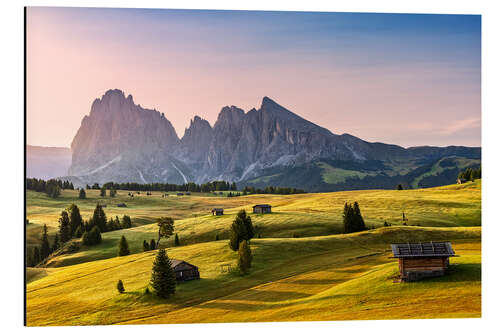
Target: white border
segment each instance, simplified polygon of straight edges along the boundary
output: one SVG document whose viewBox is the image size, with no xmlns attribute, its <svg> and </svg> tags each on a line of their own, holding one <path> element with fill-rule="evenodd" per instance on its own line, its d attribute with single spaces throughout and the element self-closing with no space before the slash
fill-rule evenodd
<svg viewBox="0 0 500 333">
<path fill-rule="evenodd" d="M 409 1 L 370 0 L 330 1 L 298 1 L 294 0 L 266 1 L 257 0 L 249 1 L 153 1 L 149 0 L 139 1 L 86 1 L 70 0 L 4 2 L 0 11 L 0 22 L 2 26 L 1 79 L 2 104 L 1 121 L 2 127 L 0 131 L 3 147 L 1 203 L 2 238 L 1 243 L 2 263 L 2 327 L 8 331 L 24 329 L 37 330 L 88 330 L 88 327 L 56 328 L 22 328 L 23 291 L 22 225 L 23 221 L 23 115 L 23 6 L 137 7 L 144 8 L 182 8 L 205 9 L 333 11 L 368 12 L 482 14 L 483 47 L 482 78 L 482 98 L 483 186 L 483 319 L 441 320 L 420 320 L 280 323 L 190 325 L 157 327 L 144 326 L 92 327 L 92 330 L 122 331 L 145 330 L 172 330 L 179 329 L 191 331 L 223 332 L 265 330 L 283 330 L 298 332 L 308 329 L 323 332 L 339 331 L 346 332 L 368 331 L 375 332 L 403 331 L 408 332 L 445 330 L 457 332 L 493 331 L 495 327 L 500 327 L 498 306 L 500 277 L 497 240 L 500 236 L 499 219 L 495 210 L 500 182 L 496 172 L 500 165 L 500 157 L 498 153 L 500 109 L 498 100 L 500 69 L 500 54 L 499 47 L 500 17 L 496 1 L 441 1 L 431 0 Z"/>
</svg>

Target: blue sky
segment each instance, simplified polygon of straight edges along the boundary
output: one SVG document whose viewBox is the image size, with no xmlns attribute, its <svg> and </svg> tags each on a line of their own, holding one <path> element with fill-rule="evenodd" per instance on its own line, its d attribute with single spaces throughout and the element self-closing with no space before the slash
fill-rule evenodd
<svg viewBox="0 0 500 333">
<path fill-rule="evenodd" d="M 108 89 L 118 88 L 133 96 L 136 103 L 161 111 L 170 119 L 180 136 L 192 117 L 199 115 L 213 123 L 223 105 L 236 105 L 248 110 L 259 105 L 263 96 L 268 96 L 297 114 L 339 134 L 347 132 L 366 140 L 393 143 L 405 146 L 428 145 L 480 145 L 481 89 L 481 17 L 476 15 L 457 15 L 223 11 L 30 7 L 28 13 L 28 142 L 32 144 L 68 146 L 84 115 L 90 111 L 90 103 Z M 41 129 L 39 123 L 62 118 L 68 123 L 67 129 L 49 134 Z"/>
</svg>

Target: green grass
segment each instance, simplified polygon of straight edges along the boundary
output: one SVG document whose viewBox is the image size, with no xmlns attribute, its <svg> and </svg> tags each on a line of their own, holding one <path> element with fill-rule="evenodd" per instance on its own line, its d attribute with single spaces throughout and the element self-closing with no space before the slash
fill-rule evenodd
<svg viewBox="0 0 500 333">
<path fill-rule="evenodd" d="M 375 175 L 375 172 L 369 173 L 351 170 L 347 170 L 333 167 L 328 164 L 323 162 L 320 162 L 316 164 L 323 169 L 322 176 L 324 182 L 328 184 L 332 184 L 341 183 L 345 181 L 349 178 L 357 178 L 362 179 L 369 175 Z"/>
<path fill-rule="evenodd" d="M 122 324 L 258 321 L 335 320 L 414 318 L 479 317 L 481 313 L 481 227 L 439 228 L 414 227 L 387 227 L 355 234 L 296 238 L 253 239 L 251 243 L 254 259 L 250 275 L 243 277 L 236 273 L 222 273 L 220 264 L 236 264 L 236 253 L 229 250 L 226 241 L 207 242 L 167 249 L 171 258 L 186 260 L 198 266 L 201 274 L 200 280 L 179 284 L 175 296 L 167 300 L 162 300 L 153 295 L 144 295 L 143 291 L 149 281 L 152 263 L 156 251 L 152 251 L 47 270 L 45 276 L 29 283 L 27 287 L 27 322 L 29 326 L 63 325 Z M 460 257 L 451 259 L 451 275 L 414 283 L 392 283 L 397 270 L 397 261 L 390 259 L 389 243 L 409 241 L 450 240 Z M 118 294 L 115 286 L 119 278 L 124 282 L 126 294 Z"/>
<path fill-rule="evenodd" d="M 477 226 L 481 225 L 481 182 L 462 184 L 435 188 L 412 190 L 377 190 L 289 195 L 255 195 L 232 198 L 201 196 L 194 195 L 190 198 L 170 198 L 162 199 L 159 192 L 150 197 L 139 198 L 140 202 L 130 198 L 129 208 L 119 208 L 108 206 L 105 210 L 107 214 L 112 216 L 126 211 L 132 218 L 136 227 L 129 229 L 103 233 L 103 243 L 94 247 L 84 247 L 76 253 L 59 256 L 50 262 L 50 266 L 60 266 L 114 257 L 117 251 L 119 240 L 123 234 L 127 239 L 132 253 L 142 252 L 142 241 L 157 237 L 157 227 L 153 222 L 155 217 L 163 215 L 181 217 L 175 221 L 175 230 L 183 245 L 213 241 L 218 234 L 220 239 L 228 239 L 230 226 L 237 212 L 242 208 L 250 212 L 253 204 L 260 203 L 270 203 L 273 207 L 273 214 L 250 214 L 254 225 L 262 238 L 291 237 L 306 237 L 337 234 L 343 232 L 342 217 L 343 206 L 346 201 L 358 201 L 367 227 L 382 227 L 385 221 L 394 225 L 402 225 L 402 212 L 404 211 L 410 225 L 438 227 Z M 31 220 L 47 219 L 47 224 L 50 216 L 45 212 L 37 216 L 31 197 L 45 195 L 32 192 L 28 194 L 28 215 Z M 39 243 L 40 224 L 28 226 L 28 244 Z M 72 202 L 63 196 L 62 200 L 52 202 L 51 214 L 55 214 Z M 83 206 L 77 201 L 85 219 L 92 213 L 94 206 L 86 201 Z M 213 206 L 225 207 L 225 216 L 213 216 L 208 213 Z M 57 214 L 49 225 L 55 230 Z M 169 246 L 173 245 L 173 238 L 162 242 Z M 125 191 L 119 196 L 127 196 Z M 148 224 L 138 224 L 137 220 Z M 53 200 L 43 197 L 47 201 Z"/>
<path fill-rule="evenodd" d="M 456 168 L 460 169 L 464 169 L 472 166 L 477 165 L 477 160 L 460 157 L 454 157 L 456 164 L 452 166 L 448 167 L 443 167 L 440 165 L 441 161 L 445 159 L 449 159 L 449 157 L 445 157 L 434 164 L 431 168 L 431 170 L 418 176 L 411 183 L 412 188 L 418 188 L 421 180 L 429 176 L 434 176 L 439 174 L 448 169 L 452 169 Z"/>
</svg>

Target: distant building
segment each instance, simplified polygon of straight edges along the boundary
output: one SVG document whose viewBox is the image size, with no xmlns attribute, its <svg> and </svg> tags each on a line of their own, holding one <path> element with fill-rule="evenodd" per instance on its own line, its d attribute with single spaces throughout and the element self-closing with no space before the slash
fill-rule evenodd
<svg viewBox="0 0 500 333">
<path fill-rule="evenodd" d="M 458 178 L 457 180 L 457 184 L 463 184 L 467 182 L 467 180 L 463 178 Z"/>
<path fill-rule="evenodd" d="M 185 194 L 180 192 L 176 194 L 178 195 L 176 196 L 182 196 Z"/>
<path fill-rule="evenodd" d="M 224 209 L 222 208 L 213 208 L 212 210 L 212 214 L 215 216 L 223 215 L 224 213 Z"/>
<path fill-rule="evenodd" d="M 119 203 L 118 202 L 117 207 L 127 207 L 125 203 Z"/>
<path fill-rule="evenodd" d="M 197 279 L 201 278 L 197 267 L 187 262 L 181 260 L 171 259 L 171 265 L 176 275 L 176 280 L 179 281 L 187 281 Z"/>
<path fill-rule="evenodd" d="M 271 213 L 271 206 L 267 204 L 261 204 L 253 206 L 253 211 L 254 213 L 259 214 Z"/>
<path fill-rule="evenodd" d="M 429 277 L 442 276 L 449 266 L 449 257 L 456 256 L 452 248 L 451 243 L 447 242 L 429 242 L 425 243 L 411 243 L 391 244 L 393 254 L 393 258 L 398 258 L 399 264 L 400 277 L 402 281 L 414 281 Z"/>
<path fill-rule="evenodd" d="M 184 193 L 187 195 L 191 195 L 191 193 L 189 192 Z"/>
</svg>

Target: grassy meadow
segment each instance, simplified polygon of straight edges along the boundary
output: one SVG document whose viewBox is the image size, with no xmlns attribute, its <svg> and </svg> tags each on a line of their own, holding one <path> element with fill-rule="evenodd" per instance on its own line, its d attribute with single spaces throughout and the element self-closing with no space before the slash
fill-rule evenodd
<svg viewBox="0 0 500 333">
<path fill-rule="evenodd" d="M 475 317 L 481 317 L 481 181 L 472 183 L 414 190 L 375 190 L 289 195 L 253 195 L 229 198 L 223 195 L 200 194 L 178 197 L 173 193 L 163 199 L 161 192 L 128 196 L 128 191 L 118 191 L 116 198 L 100 197 L 98 190 L 87 190 L 87 199 L 79 200 L 77 191 L 64 190 L 60 198 L 52 199 L 42 193 L 27 191 L 27 245 L 39 244 L 41 225 L 47 224 L 52 235 L 57 231 L 59 213 L 73 203 L 77 204 L 85 220 L 90 217 L 98 201 L 108 206 L 104 209 L 108 217 L 126 214 L 132 217 L 133 228 L 102 233 L 102 244 L 91 247 L 81 246 L 78 252 L 52 257 L 45 267 L 27 268 L 27 322 L 28 326 L 262 321 Z M 176 294 L 166 301 L 145 293 L 156 251 L 142 252 L 142 241 L 157 237 L 157 228 L 153 221 L 161 215 L 175 218 L 175 232 L 179 235 L 181 246 L 173 247 L 173 238 L 162 242 L 171 258 L 185 260 L 199 267 L 201 279 L 178 284 Z M 390 242 L 425 241 L 451 241 L 459 257 L 451 258 L 450 275 L 412 283 L 393 283 L 398 271 L 396 260 L 390 258 Z M 236 271 L 237 254 L 228 248 L 229 227 L 238 211 L 245 208 L 249 213 L 253 204 L 266 203 L 273 205 L 273 213 L 262 215 L 250 214 L 259 236 L 250 241 L 254 258 L 250 274 L 242 277 Z M 352 234 L 342 234 L 342 212 L 345 201 L 358 201 L 367 226 L 374 229 Z M 122 235 L 126 235 L 132 255 L 117 258 L 118 242 Z M 118 295 L 116 288 L 117 279 L 122 279 L 127 292 Z M 221 206 L 225 211 L 223 216 L 211 216 L 210 209 Z M 229 264 L 235 269 L 229 273 L 220 269 L 222 264 Z M 406 227 L 401 219 L 403 211 L 408 219 Z M 127 208 L 117 208 L 116 203 L 126 203 Z M 392 227 L 383 227 L 384 222 L 391 223 Z"/>
</svg>

